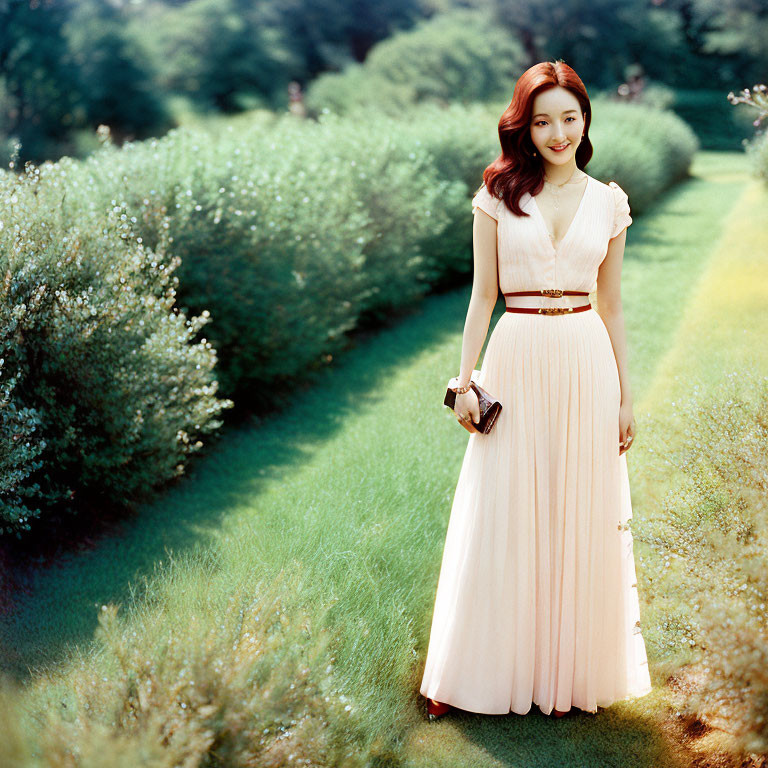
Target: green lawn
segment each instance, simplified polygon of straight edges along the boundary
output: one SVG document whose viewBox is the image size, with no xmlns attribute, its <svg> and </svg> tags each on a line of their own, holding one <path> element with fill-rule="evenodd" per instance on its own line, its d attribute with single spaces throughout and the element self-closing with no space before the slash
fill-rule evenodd
<svg viewBox="0 0 768 768">
<path fill-rule="evenodd" d="M 336 671 L 364 713 L 365 739 L 355 748 L 396 754 L 409 766 L 613 766 L 678 766 L 682 758 L 658 728 L 664 716 L 663 676 L 659 675 L 652 626 L 646 635 L 655 692 L 636 703 L 617 704 L 595 717 L 584 715 L 553 721 L 533 708 L 527 717 L 455 714 L 435 723 L 426 722 L 418 692 L 448 514 L 467 438 L 441 404 L 446 380 L 457 372 L 469 288 L 427 299 L 414 313 L 349 352 L 287 411 L 257 428 L 234 431 L 179 486 L 110 535 L 30 576 L 10 613 L 0 617 L 3 670 L 33 685 L 36 698 L 45 696 L 43 669 L 28 675 L 28 667 L 62 663 L 71 648 L 87 652 L 103 604 L 120 601 L 145 634 L 182 631 L 193 613 L 206 615 L 215 626 L 216 608 L 235 592 L 286 570 L 301 573 L 301 604 L 337 634 Z M 685 348 L 704 367 L 704 340 L 679 335 L 702 310 L 694 287 L 705 279 L 730 218 L 750 181 L 744 157 L 729 153 L 701 153 L 692 178 L 670 192 L 629 228 L 622 283 L 636 418 L 641 432 L 628 456 L 636 518 L 650 511 L 639 492 L 646 448 L 654 436 L 642 434 L 642 411 L 659 405 L 675 380 L 669 350 Z M 724 335 L 740 347 L 748 338 L 729 331 L 729 315 L 723 312 Z M 164 619 L 152 625 L 151 617 L 162 608 Z M 499 302 L 492 324 L 503 310 Z"/>
</svg>

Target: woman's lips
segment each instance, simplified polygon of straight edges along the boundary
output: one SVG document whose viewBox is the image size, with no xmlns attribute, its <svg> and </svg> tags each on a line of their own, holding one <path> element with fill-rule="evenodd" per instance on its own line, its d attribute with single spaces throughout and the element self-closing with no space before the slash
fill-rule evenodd
<svg viewBox="0 0 768 768">
<path fill-rule="evenodd" d="M 555 152 L 560 152 L 562 151 L 570 145 L 566 144 L 564 145 L 553 146 L 547 147 L 550 149 Z"/>
</svg>

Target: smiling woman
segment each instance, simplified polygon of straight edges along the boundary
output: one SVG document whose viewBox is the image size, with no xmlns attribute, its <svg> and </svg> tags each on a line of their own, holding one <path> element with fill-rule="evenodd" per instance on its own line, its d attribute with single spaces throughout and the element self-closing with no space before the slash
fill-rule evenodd
<svg viewBox="0 0 768 768">
<path fill-rule="evenodd" d="M 470 434 L 453 501 L 436 594 L 428 650 L 420 692 L 427 698 L 430 718 L 457 708 L 486 714 L 527 713 L 534 703 L 546 714 L 561 715 L 573 707 L 592 713 L 617 701 L 650 693 L 651 685 L 640 621 L 630 522 L 631 510 L 626 454 L 634 433 L 620 297 L 620 278 L 626 228 L 631 222 L 627 194 L 614 182 L 604 184 L 583 171 L 593 152 L 587 136 L 591 112 L 584 85 L 570 67 L 561 62 L 537 64 L 519 78 L 511 104 L 500 120 L 502 154 L 484 173 L 484 183 L 474 197 L 474 284 L 464 333 L 459 388 L 468 383 L 484 340 L 500 288 L 508 306 L 491 333 L 477 383 L 503 403 L 494 431 Z M 456 396 L 456 417 L 478 419 L 478 401 L 472 389 Z M 600 313 L 593 310 L 588 296 L 597 290 Z"/>
</svg>

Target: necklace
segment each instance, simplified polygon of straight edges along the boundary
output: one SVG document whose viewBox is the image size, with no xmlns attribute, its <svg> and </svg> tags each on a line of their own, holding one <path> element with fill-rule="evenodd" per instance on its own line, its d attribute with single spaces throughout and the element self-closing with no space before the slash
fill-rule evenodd
<svg viewBox="0 0 768 768">
<path fill-rule="evenodd" d="M 561 184 L 556 184 L 544 178 L 544 184 L 548 186 L 552 191 L 551 194 L 554 208 L 559 210 L 560 190 L 568 184 L 573 183 L 580 183 L 586 175 L 581 176 L 574 182 L 573 179 L 579 169 L 577 167 L 568 179 Z"/>
</svg>

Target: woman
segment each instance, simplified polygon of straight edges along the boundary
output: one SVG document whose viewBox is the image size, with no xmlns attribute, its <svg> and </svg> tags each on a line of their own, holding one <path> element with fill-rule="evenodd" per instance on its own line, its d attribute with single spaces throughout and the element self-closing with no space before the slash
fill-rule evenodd
<svg viewBox="0 0 768 768">
<path fill-rule="evenodd" d="M 485 714 L 527 713 L 534 703 L 546 714 L 562 715 L 573 707 L 592 713 L 617 701 L 652 691 L 641 628 L 630 524 L 631 511 L 626 456 L 635 434 L 620 291 L 621 270 L 627 227 L 632 221 L 627 196 L 616 182 L 602 183 L 583 172 L 593 152 L 588 136 L 592 108 L 582 81 L 570 67 L 560 61 L 536 64 L 519 77 L 512 102 L 498 123 L 502 155 L 484 171 L 484 184 L 473 199 L 474 283 L 464 331 L 455 413 L 457 418 L 479 420 L 478 396 L 467 386 L 485 338 L 500 286 L 508 306 L 490 337 L 477 383 L 502 402 L 502 410 L 490 434 L 470 434 L 453 501 L 439 578 L 421 692 L 426 698 L 431 720 L 454 707 Z M 596 290 L 597 310 L 590 305 L 589 294 Z"/>
</svg>

